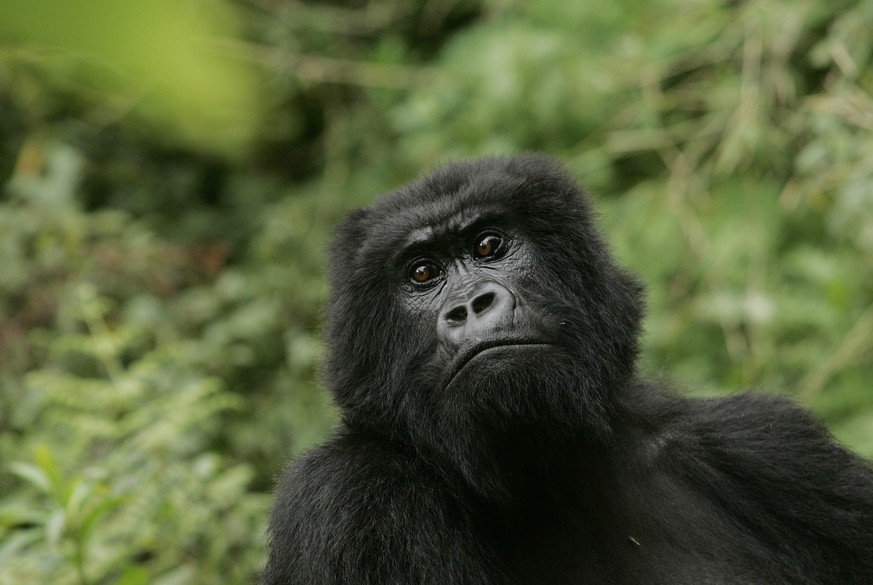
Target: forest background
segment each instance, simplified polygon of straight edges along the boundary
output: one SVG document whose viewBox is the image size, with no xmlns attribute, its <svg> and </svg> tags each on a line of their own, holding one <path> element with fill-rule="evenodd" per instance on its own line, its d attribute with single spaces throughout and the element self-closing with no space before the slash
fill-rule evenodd
<svg viewBox="0 0 873 585">
<path fill-rule="evenodd" d="M 705 397 L 751 388 L 789 394 L 824 418 L 838 439 L 869 458 L 873 450 L 873 1 L 821 0 L 536 0 L 390 0 L 311 2 L 288 0 L 152 0 L 148 2 L 0 0 L 0 584 L 99 585 L 253 583 L 265 559 L 265 527 L 274 479 L 288 459 L 326 436 L 337 417 L 318 382 L 325 264 L 332 229 L 343 213 L 451 159 L 534 150 L 558 156 L 594 195 L 604 229 L 618 255 L 649 287 L 642 371 L 674 380 L 678 391 Z"/>
</svg>

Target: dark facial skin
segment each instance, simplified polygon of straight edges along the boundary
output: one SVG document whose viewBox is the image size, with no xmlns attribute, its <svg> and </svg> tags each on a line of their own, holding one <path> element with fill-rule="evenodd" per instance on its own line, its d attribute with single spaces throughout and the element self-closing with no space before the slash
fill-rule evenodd
<svg viewBox="0 0 873 585">
<path fill-rule="evenodd" d="M 639 379 L 635 367 L 643 310 L 641 285 L 614 262 L 594 223 L 588 201 L 564 171 L 549 158 L 530 155 L 455 163 L 379 199 L 372 207 L 352 213 L 339 229 L 331 251 L 331 296 L 327 309 L 325 382 L 343 417 L 334 436 L 299 459 L 285 473 L 277 489 L 265 585 L 870 585 L 873 581 L 873 473 L 866 463 L 836 444 L 816 419 L 782 398 L 749 394 L 693 401 Z"/>
<path fill-rule="evenodd" d="M 443 390 L 468 368 L 475 370 L 501 360 L 511 360 L 515 352 L 543 350 L 553 346 L 548 324 L 537 318 L 526 302 L 521 285 L 521 276 L 532 271 L 532 258 L 523 238 L 513 237 L 511 233 L 494 225 L 499 221 L 484 222 L 480 220 L 439 236 L 432 232 L 414 240 L 405 255 L 411 259 L 408 265 L 409 286 L 405 287 L 403 305 L 411 316 L 435 323 L 438 347 L 434 361 L 443 372 Z M 511 367 L 509 362 L 496 367 Z"/>
</svg>

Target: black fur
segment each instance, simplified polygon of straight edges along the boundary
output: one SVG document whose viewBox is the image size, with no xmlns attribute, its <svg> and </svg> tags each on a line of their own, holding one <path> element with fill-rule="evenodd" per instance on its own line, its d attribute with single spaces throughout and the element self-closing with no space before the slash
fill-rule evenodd
<svg viewBox="0 0 873 585">
<path fill-rule="evenodd" d="M 865 462 L 835 444 L 817 420 L 784 399 L 748 394 L 713 400 L 688 400 L 637 379 L 634 367 L 643 308 L 639 283 L 614 263 L 593 222 L 591 209 L 575 185 L 553 161 L 537 156 L 487 159 L 450 165 L 348 216 L 332 248 L 332 294 L 328 308 L 326 380 L 344 418 L 334 437 L 296 461 L 280 481 L 271 524 L 271 547 L 264 585 L 389 584 L 665 584 L 873 585 L 873 474 Z M 409 278 L 421 266 L 432 278 L 422 285 Z M 477 244 L 496 253 L 471 253 Z"/>
</svg>

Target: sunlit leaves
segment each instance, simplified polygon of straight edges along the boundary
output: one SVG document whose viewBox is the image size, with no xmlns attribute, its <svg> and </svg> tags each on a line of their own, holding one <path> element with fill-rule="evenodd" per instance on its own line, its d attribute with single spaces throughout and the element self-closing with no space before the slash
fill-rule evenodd
<svg viewBox="0 0 873 585">
<path fill-rule="evenodd" d="M 75 2 L 54 2 L 50 0 L 32 0 L 25 2 L 0 2 L 0 41 L 8 50 L 0 55 L 0 69 L 5 55 L 11 66 L 21 60 L 42 70 L 50 83 L 77 93 L 92 92 L 102 105 L 104 117 L 122 117 L 132 110 L 139 119 L 170 137 L 187 141 L 203 149 L 234 153 L 248 145 L 258 124 L 261 111 L 257 91 L 260 82 L 254 70 L 240 59 L 236 45 L 233 15 L 228 4 L 216 1 L 175 2 L 171 0 L 154 0 L 131 3 L 108 0 L 82 0 Z"/>
</svg>

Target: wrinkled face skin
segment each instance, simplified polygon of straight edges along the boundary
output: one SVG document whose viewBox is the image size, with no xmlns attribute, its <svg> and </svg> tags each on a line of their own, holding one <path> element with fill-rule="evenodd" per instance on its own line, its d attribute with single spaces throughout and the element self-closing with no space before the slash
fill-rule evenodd
<svg viewBox="0 0 873 585">
<path fill-rule="evenodd" d="M 610 392 L 626 383 L 633 374 L 641 312 L 640 288 L 632 278 L 614 265 L 592 222 L 590 209 L 575 185 L 547 158 L 524 156 L 454 164 L 381 199 L 372 208 L 354 212 L 340 229 L 332 251 L 332 291 L 329 307 L 327 382 L 341 409 L 346 423 L 388 435 L 408 437 L 415 443 L 454 449 L 493 437 L 543 425 L 597 433 L 608 428 Z"/>
</svg>

